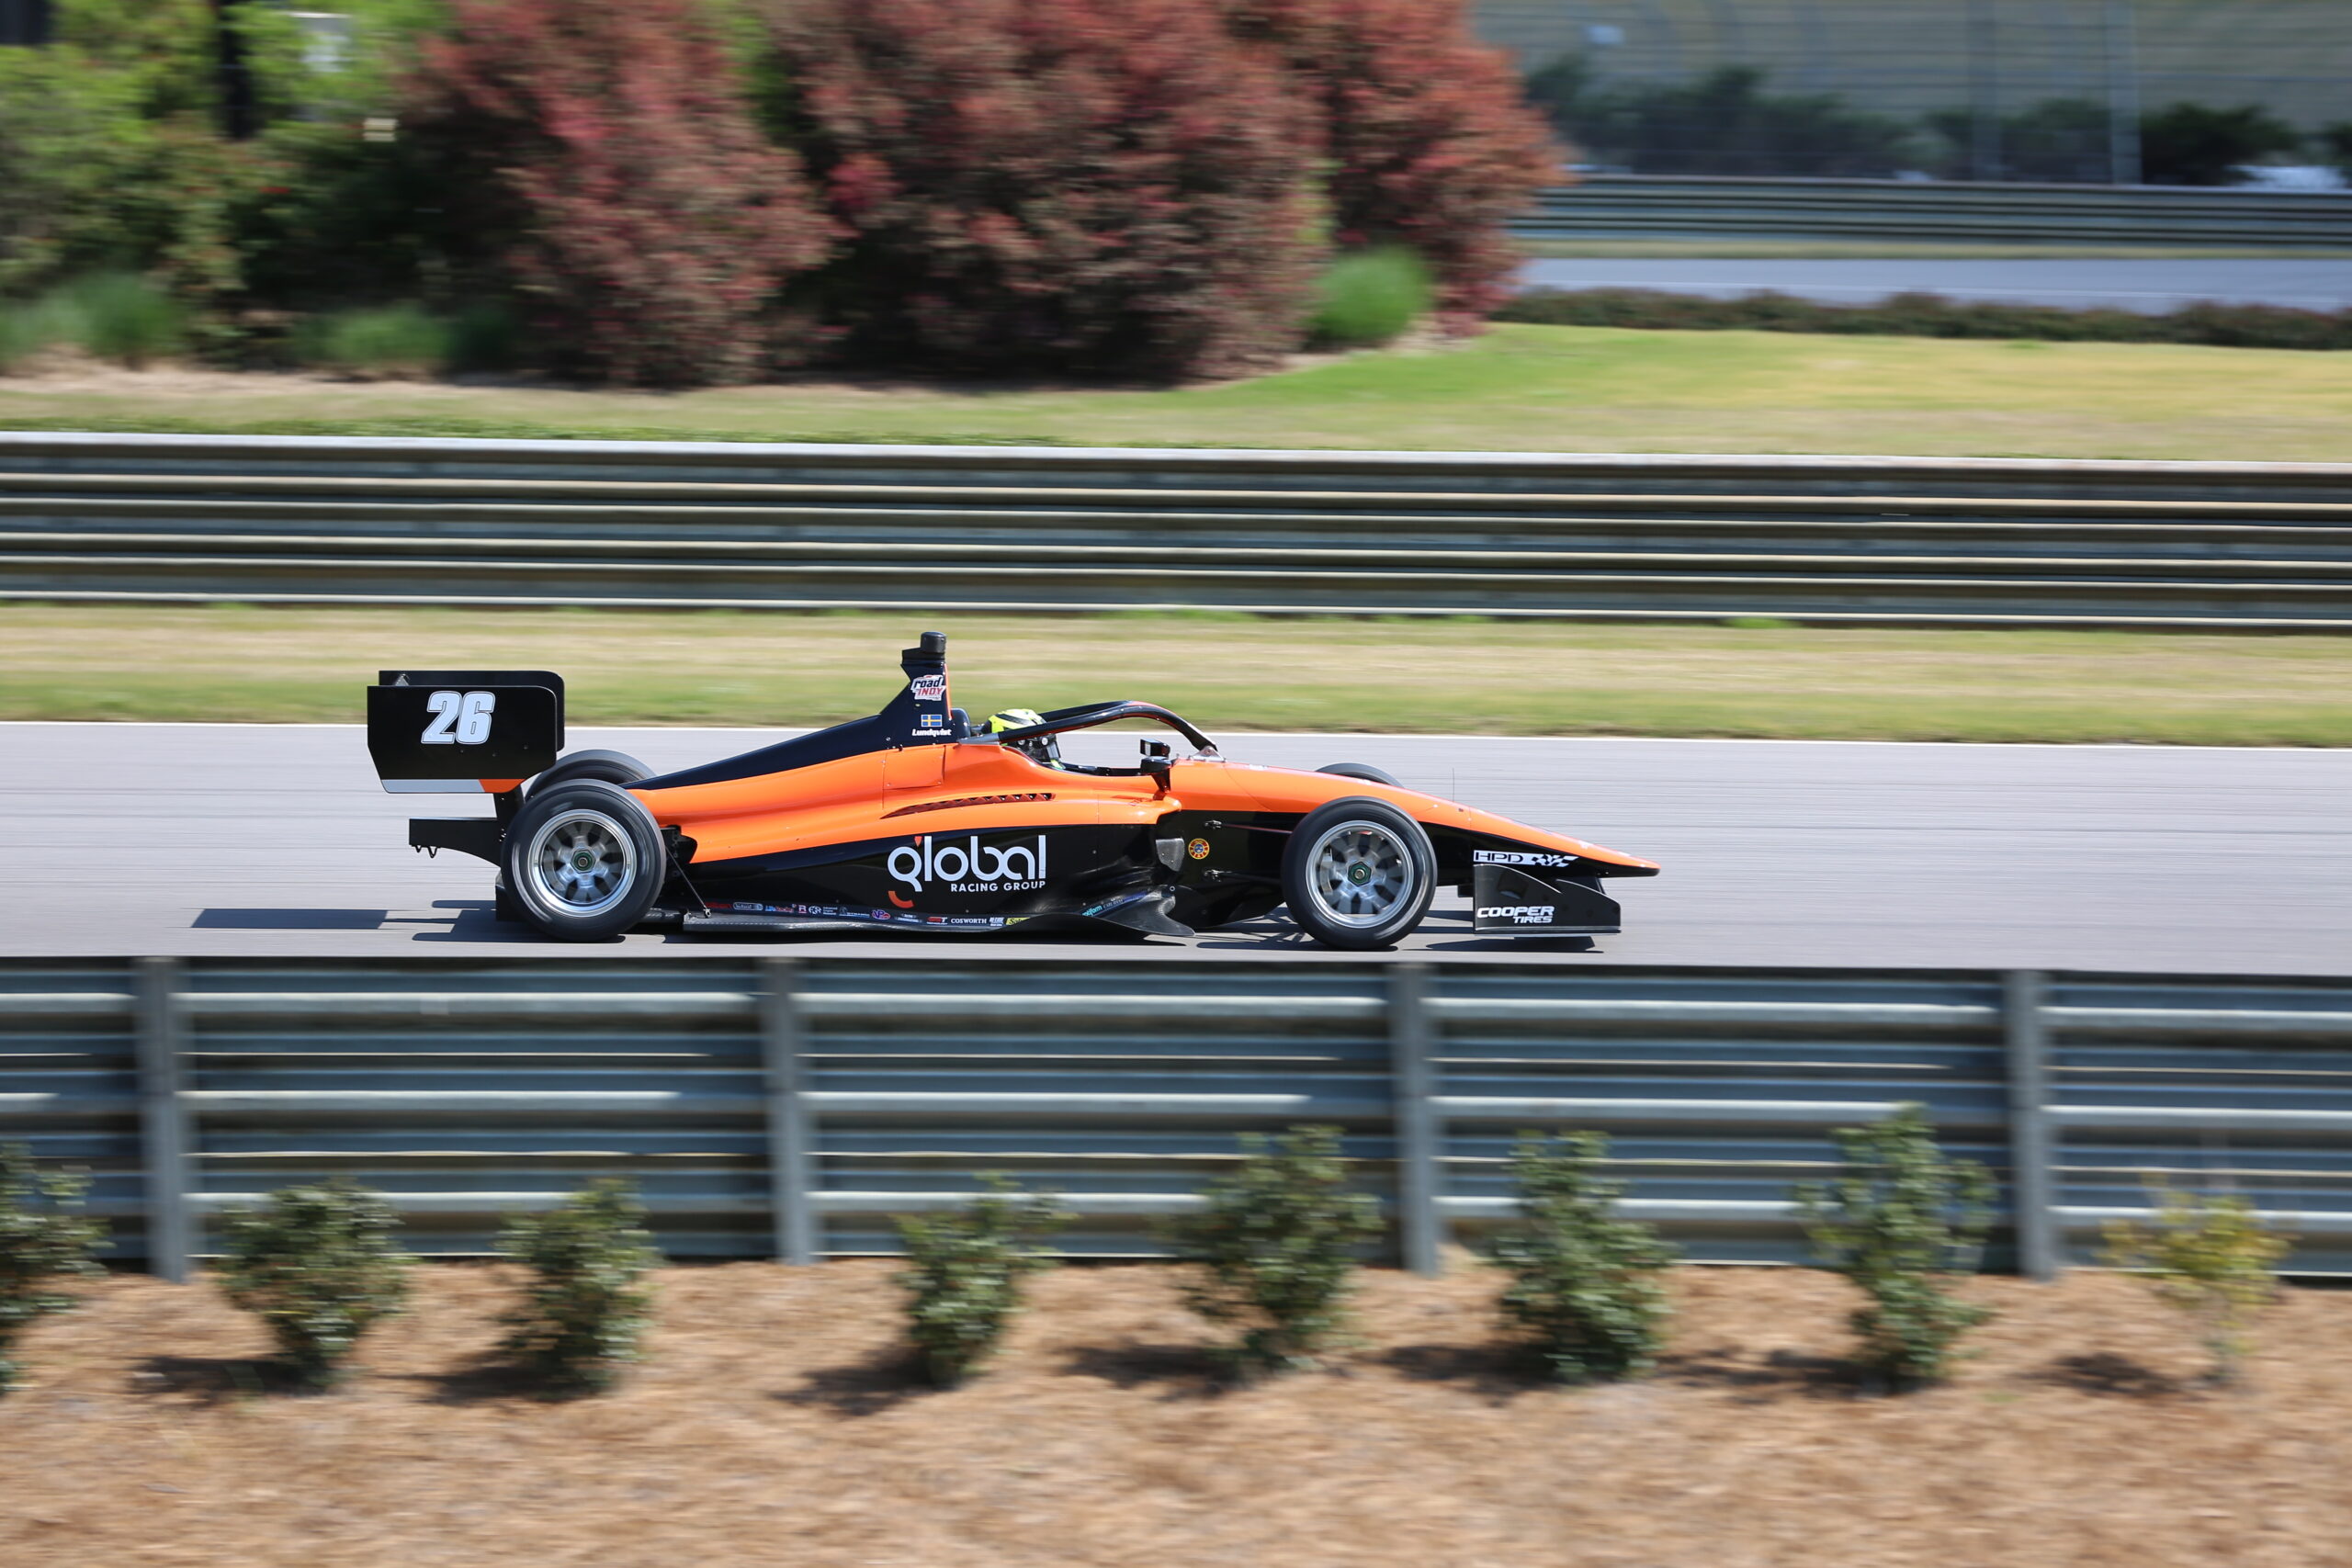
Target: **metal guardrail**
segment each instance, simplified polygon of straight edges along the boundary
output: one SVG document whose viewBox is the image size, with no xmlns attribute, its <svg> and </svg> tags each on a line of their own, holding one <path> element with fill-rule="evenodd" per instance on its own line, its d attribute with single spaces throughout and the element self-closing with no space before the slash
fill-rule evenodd
<svg viewBox="0 0 2352 1568">
<path fill-rule="evenodd" d="M 2352 629 L 2352 466 L 1817 457 L 1644 457 L 0 434 L 0 599 L 694 607 L 1071 610 L 1221 608 L 1257 612 L 1661 619 L 1762 615 L 1823 621 Z"/>
<path fill-rule="evenodd" d="M 1330 1122 L 1392 1216 L 1396 1255 L 1432 1269 L 1445 1236 L 1474 1238 L 1510 1214 L 1504 1159 L 1521 1128 L 1607 1131 L 1631 1214 L 1656 1222 L 1695 1259 L 1790 1263 L 1804 1255 L 1787 1190 L 1832 1168 L 1829 1131 L 1924 1103 L 1949 1147 L 1984 1161 L 2001 1179 L 2006 1223 L 1989 1262 L 2039 1272 L 2087 1256 L 2102 1220 L 2146 1212 L 2145 1179 L 2243 1192 L 2299 1241 L 2295 1271 L 2352 1274 L 2352 980 L 1395 964 L 1136 964 L 1115 962 L 876 964 L 851 960 L 707 959 L 658 962 L 0 964 L 0 1135 L 94 1170 L 94 1207 L 115 1222 L 119 1254 L 175 1277 L 206 1250 L 206 1218 L 284 1183 L 346 1173 L 390 1193 L 419 1251 L 485 1251 L 503 1213 L 545 1205 L 589 1177 L 621 1171 L 641 1184 L 663 1247 L 678 1256 L 810 1258 L 893 1250 L 888 1216 L 963 1202 L 989 1169 L 1060 1190 L 1081 1219 L 1062 1245 L 1082 1255 L 1148 1255 L 1153 1218 L 1183 1210 L 1238 1154 L 1236 1134 Z"/>
<path fill-rule="evenodd" d="M 1642 240 L 2015 243 L 2140 247 L 2223 247 L 2352 250 L 2352 193 L 1873 180 L 1692 176 L 1599 175 L 1542 194 L 1538 206 L 1510 225 L 1516 237 L 1531 241 Z"/>
</svg>

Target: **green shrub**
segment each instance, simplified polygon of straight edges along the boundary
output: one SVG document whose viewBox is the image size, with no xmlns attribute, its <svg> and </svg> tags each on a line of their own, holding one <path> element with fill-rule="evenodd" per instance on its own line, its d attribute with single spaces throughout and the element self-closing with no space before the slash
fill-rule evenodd
<svg viewBox="0 0 2352 1568">
<path fill-rule="evenodd" d="M 88 276 L 65 286 L 57 298 L 69 333 L 91 355 L 136 368 L 176 350 L 183 343 L 184 310 L 169 295 L 137 275 L 116 272 Z"/>
<path fill-rule="evenodd" d="M 1319 280 L 1317 304 L 1310 324 L 1310 341 L 1324 346 L 1349 347 L 1378 345 L 1393 341 L 1429 311 L 1432 299 L 1430 272 L 1414 252 L 1402 246 L 1386 246 L 1341 256 L 1327 268 Z"/>
<path fill-rule="evenodd" d="M 457 336 L 451 326 L 413 303 L 386 307 L 348 310 L 315 319 L 298 336 L 297 354 L 305 364 L 356 375 L 429 375 L 446 368 L 455 357 Z"/>
<path fill-rule="evenodd" d="M 1593 1170 L 1606 1157 L 1607 1138 L 1587 1132 L 1557 1142 L 1525 1134 L 1513 1151 L 1511 1168 L 1523 1224 L 1494 1247 L 1493 1262 L 1512 1276 L 1498 1303 L 1506 1321 L 1527 1333 L 1558 1381 L 1572 1383 L 1646 1373 L 1655 1363 L 1668 1307 L 1657 1275 L 1671 1265 L 1675 1253 L 1650 1226 L 1619 1218 L 1613 1212 L 1623 1183 L 1597 1179 Z"/>
<path fill-rule="evenodd" d="M 1022 1279 L 1051 1265 L 1042 1239 L 1072 1218 L 1046 1195 L 1023 1195 L 1016 1184 L 1000 1175 L 983 1178 L 990 1191 L 956 1213 L 938 1217 L 901 1216 L 896 1225 L 910 1263 L 897 1278 L 907 1295 L 910 1337 L 933 1382 L 943 1388 L 957 1384 L 992 1353 L 1019 1305 Z"/>
<path fill-rule="evenodd" d="M 2240 1382 L 2256 1315 L 2278 1298 L 2277 1264 L 2292 1247 L 2291 1238 L 2267 1229 L 2246 1199 L 2232 1196 L 2177 1192 L 2158 1181 L 2150 1189 L 2156 1213 L 2151 1224 L 2115 1221 L 2105 1227 L 2104 1263 L 2142 1275 L 2161 1300 L 2191 1314 L 2199 1322 L 2200 1340 L 2214 1355 L 2211 1381 L 2224 1385 Z"/>
<path fill-rule="evenodd" d="M 89 1182 L 78 1171 L 36 1172 L 26 1146 L 15 1144 L 0 1145 L 0 1394 L 13 1386 L 18 1368 L 10 1356 L 17 1336 L 38 1317 L 71 1309 L 74 1300 L 52 1288 L 57 1280 L 99 1273 L 91 1257 L 107 1242 L 106 1225 L 76 1212 Z"/>
<path fill-rule="evenodd" d="M 1634 289 L 1527 290 L 1496 311 L 1493 320 L 1544 324 L 1678 331 L 1758 331 L 2016 341 L 2161 343 L 2306 350 L 2352 350 L 2352 310 L 2327 312 L 2255 304 L 2193 303 L 2159 315 L 2107 308 L 2085 309 L 1954 300 L 1926 293 L 1902 293 L 1868 305 L 1833 305 L 1768 292 L 1724 299 Z"/>
<path fill-rule="evenodd" d="M 0 375 L 12 371 L 27 359 L 55 343 L 64 333 L 57 311 L 45 301 L 38 302 L 0 302 Z"/>
<path fill-rule="evenodd" d="M 232 1303 L 265 1318 L 283 1359 L 299 1378 L 317 1388 L 335 1384 L 358 1340 L 377 1320 L 401 1311 L 407 1294 L 410 1259 L 392 1244 L 397 1220 L 382 1195 L 341 1179 L 323 1185 L 279 1189 L 259 1206 L 229 1214 L 225 1224 L 229 1254 L 221 1275 Z"/>
<path fill-rule="evenodd" d="M 1936 1381 L 1948 1371 L 1957 1339 L 1990 1316 L 1990 1310 L 1961 1302 L 1942 1287 L 1944 1276 L 1972 1269 L 1990 1219 L 1993 1184 L 1981 1165 L 1944 1159 L 1923 1109 L 1912 1103 L 1879 1124 L 1834 1131 L 1844 1170 L 1832 1182 L 1800 1184 L 1793 1196 L 1823 1266 L 1844 1275 L 1871 1298 L 1871 1304 L 1851 1314 L 1865 1367 L 1897 1388 Z"/>
<path fill-rule="evenodd" d="M 644 1225 L 647 1213 L 631 1182 L 616 1179 L 594 1181 L 547 1213 L 510 1216 L 498 1247 L 533 1271 L 524 1304 L 502 1319 L 511 1330 L 503 1349 L 551 1389 L 594 1392 L 611 1386 L 622 1367 L 639 1359 L 639 1340 L 649 1321 L 652 1293 L 642 1279 L 662 1260 Z"/>
<path fill-rule="evenodd" d="M 1344 1324 L 1344 1304 L 1356 1266 L 1352 1249 L 1383 1231 L 1377 1205 L 1369 1195 L 1348 1191 L 1337 1127 L 1301 1125 L 1272 1143 L 1253 1134 L 1241 1138 L 1244 1157 L 1238 1170 L 1209 1184 L 1202 1209 L 1168 1227 L 1180 1258 L 1202 1271 L 1185 1292 L 1189 1306 L 1215 1323 L 1238 1325 L 1242 1337 L 1221 1352 L 1240 1371 L 1273 1371 L 1309 1367 Z"/>
</svg>

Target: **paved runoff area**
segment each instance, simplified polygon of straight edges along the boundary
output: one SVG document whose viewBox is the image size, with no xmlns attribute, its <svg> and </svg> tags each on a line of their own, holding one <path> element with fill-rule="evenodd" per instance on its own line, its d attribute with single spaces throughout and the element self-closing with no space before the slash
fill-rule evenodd
<svg viewBox="0 0 2352 1568">
<path fill-rule="evenodd" d="M 2337 257 L 2100 258 L 1993 259 L 1989 258 L 1544 258 L 1528 263 L 1520 278 L 1523 287 L 1566 289 L 1634 288 L 1727 299 L 1768 290 L 1834 304 L 1867 304 L 1904 292 L 1927 292 L 1957 299 L 2077 308 L 2108 307 L 2159 313 L 2200 301 L 2265 304 L 2330 312 L 2352 306 L 2352 267 Z"/>
<path fill-rule="evenodd" d="M 2352 975 L 2352 750 L 1682 740 L 1238 735 L 1219 739 L 1233 759 L 1303 767 L 1351 760 L 1385 766 L 1407 784 L 1664 863 L 1659 878 L 1619 883 L 1627 925 L 1623 936 L 1524 943 L 1472 936 L 1466 904 L 1446 893 L 1404 954 L 1547 963 L 2075 968 L 2188 973 Z M 551 943 L 491 918 L 491 867 L 449 852 L 431 860 L 405 845 L 405 817 L 489 810 L 462 797 L 390 796 L 378 786 L 357 726 L 1 724 L 0 956 L 655 955 L 754 950 L 856 957 L 1343 957 L 1306 944 L 1281 915 L 1191 941 L 1030 935 L 743 939 L 649 933 L 603 946 Z M 573 747 L 616 747 L 663 770 L 749 750 L 778 731 L 574 728 Z M 1094 734 L 1070 747 L 1080 761 L 1131 757 L 1135 737 Z"/>
</svg>

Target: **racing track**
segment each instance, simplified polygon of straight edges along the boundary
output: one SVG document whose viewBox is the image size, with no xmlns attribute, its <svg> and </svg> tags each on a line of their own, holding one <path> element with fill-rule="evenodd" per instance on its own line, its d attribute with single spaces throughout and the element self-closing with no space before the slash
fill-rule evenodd
<svg viewBox="0 0 2352 1568">
<path fill-rule="evenodd" d="M 1661 878 L 1622 885 L 1629 929 L 1582 952 L 1471 938 L 1462 901 L 1446 895 L 1411 949 L 1431 957 L 1517 955 L 1530 962 L 2058 967 L 2222 973 L 2352 975 L 2352 751 L 1648 740 L 1249 736 L 1226 746 L 1235 759 L 1310 766 L 1350 758 L 1387 767 L 1407 783 L 1664 862 Z M 390 797 L 378 789 L 356 727 L 0 725 L 0 955 L 612 955 L 624 948 L 545 944 L 489 919 L 489 867 L 448 852 L 430 861 L 405 847 L 404 817 L 487 810 L 457 797 Z M 1190 942 L 981 937 L 953 942 L 960 956 L 1318 954 L 1278 918 Z M 942 951 L 943 939 L 845 937 L 751 943 L 642 934 L 626 942 L 630 956 L 734 950 L 920 958 Z M 758 744 L 754 731 L 576 729 L 572 746 L 616 746 L 666 768 Z M 1132 756 L 1132 737 L 1089 737 L 1082 760 Z"/>
</svg>

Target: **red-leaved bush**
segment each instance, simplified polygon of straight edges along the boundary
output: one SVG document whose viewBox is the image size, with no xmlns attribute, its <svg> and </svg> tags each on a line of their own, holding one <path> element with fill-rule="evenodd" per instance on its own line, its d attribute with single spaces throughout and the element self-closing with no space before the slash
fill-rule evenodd
<svg viewBox="0 0 2352 1568">
<path fill-rule="evenodd" d="M 775 297 L 786 278 L 822 261 L 829 239 L 792 154 L 770 145 L 752 114 L 738 71 L 704 6 L 694 0 L 456 0 L 446 33 L 428 42 L 406 96 L 401 134 L 416 139 L 444 188 L 451 231 L 468 241 L 490 277 L 521 302 L 538 358 L 559 369 L 630 384 L 680 384 L 747 379 L 773 359 Z"/>
<path fill-rule="evenodd" d="M 849 238 L 819 289 L 854 353 L 946 370 L 1025 369 L 1159 378 L 1237 372 L 1295 345 L 1320 245 L 1313 231 L 1313 138 L 1275 61 L 1227 34 L 1211 0 L 772 0 L 776 130 L 805 157 L 829 211 Z"/>
<path fill-rule="evenodd" d="M 1535 191 L 1565 179 L 1544 118 L 1525 104 L 1519 78 L 1503 51 L 1477 42 L 1467 20 L 1467 0 L 1220 0 L 1231 32 L 1277 53 L 1317 113 L 1335 239 L 1343 249 L 1398 242 L 1419 250 L 1435 275 L 1441 311 L 1455 330 L 1466 330 L 1507 296 L 1517 259 L 1504 225 L 1531 205 Z"/>
</svg>

